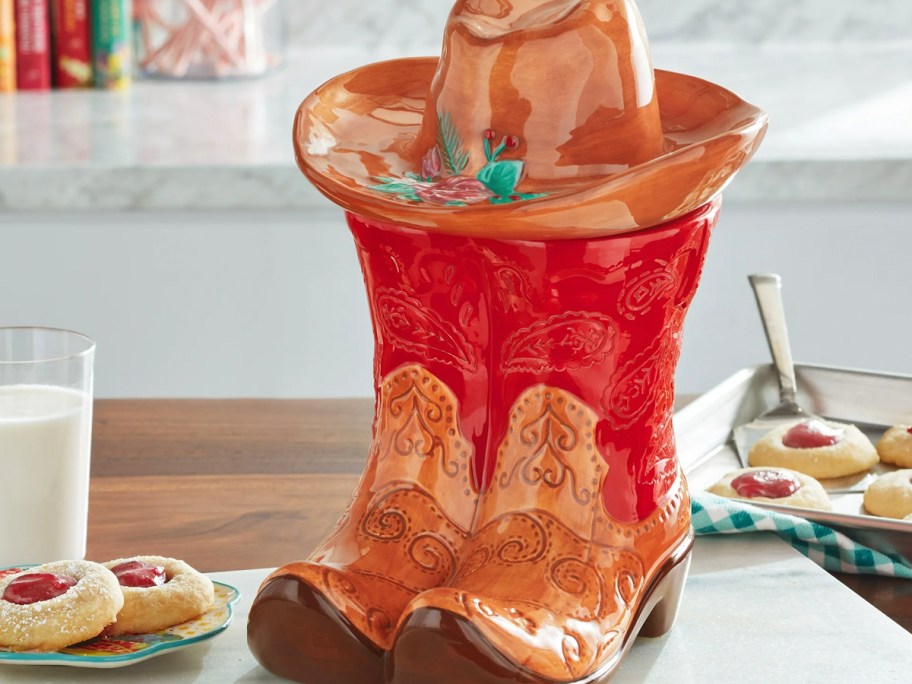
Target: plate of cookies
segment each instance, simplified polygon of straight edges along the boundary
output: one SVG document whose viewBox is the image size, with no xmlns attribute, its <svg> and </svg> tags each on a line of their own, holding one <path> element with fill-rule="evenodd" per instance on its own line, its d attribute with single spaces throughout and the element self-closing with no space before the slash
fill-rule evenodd
<svg viewBox="0 0 912 684">
<path fill-rule="evenodd" d="M 796 365 L 800 403 L 816 416 L 801 419 L 775 428 L 751 445 L 747 465 L 743 467 L 731 438 L 733 430 L 754 420 L 779 403 L 779 386 L 773 366 L 752 367 L 739 372 L 677 413 L 674 420 L 679 453 L 692 489 L 699 489 L 805 518 L 829 526 L 870 547 L 912 563 L 912 376 L 808 365 Z"/>
<path fill-rule="evenodd" d="M 183 561 L 157 556 L 138 556 L 101 563 L 77 560 L 51 562 L 36 566 L 21 566 L 0 570 L 0 665 L 58 665 L 92 668 L 115 668 L 137 663 L 162 654 L 174 652 L 214 637 L 225 630 L 231 623 L 234 605 L 240 597 L 238 590 L 230 585 L 212 581 Z"/>
</svg>

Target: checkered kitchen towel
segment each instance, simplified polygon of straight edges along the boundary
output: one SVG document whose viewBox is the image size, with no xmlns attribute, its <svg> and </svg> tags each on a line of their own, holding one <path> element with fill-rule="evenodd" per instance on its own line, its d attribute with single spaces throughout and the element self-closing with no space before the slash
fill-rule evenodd
<svg viewBox="0 0 912 684">
<path fill-rule="evenodd" d="M 794 516 L 766 510 L 737 500 L 727 499 L 704 492 L 692 492 L 692 522 L 697 535 L 726 534 L 760 531 L 770 531 L 787 541 L 795 548 L 828 571 L 856 574 L 877 574 L 912 579 L 912 568 L 898 559 L 861 545 L 828 527 Z"/>
</svg>

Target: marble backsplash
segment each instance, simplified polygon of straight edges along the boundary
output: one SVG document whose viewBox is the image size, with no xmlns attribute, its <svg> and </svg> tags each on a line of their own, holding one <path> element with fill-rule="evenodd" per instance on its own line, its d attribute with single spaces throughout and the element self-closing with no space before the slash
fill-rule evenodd
<svg viewBox="0 0 912 684">
<path fill-rule="evenodd" d="M 912 41 L 912 0 L 639 0 L 639 5 L 652 41 L 715 42 L 875 42 Z M 289 37 L 291 45 L 318 46 L 335 46 L 355 44 L 365 47 L 394 46 L 404 50 L 438 50 L 441 32 L 453 0 L 322 0 L 286 0 L 289 14 Z"/>
</svg>

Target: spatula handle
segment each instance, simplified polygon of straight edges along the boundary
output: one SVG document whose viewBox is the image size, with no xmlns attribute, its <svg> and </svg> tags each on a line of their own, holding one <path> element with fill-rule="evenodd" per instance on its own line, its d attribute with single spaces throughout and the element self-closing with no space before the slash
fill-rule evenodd
<svg viewBox="0 0 912 684">
<path fill-rule="evenodd" d="M 781 277 L 776 274 L 753 274 L 748 277 L 755 295 L 775 368 L 778 374 L 781 401 L 795 404 L 797 387 L 781 292 Z"/>
</svg>

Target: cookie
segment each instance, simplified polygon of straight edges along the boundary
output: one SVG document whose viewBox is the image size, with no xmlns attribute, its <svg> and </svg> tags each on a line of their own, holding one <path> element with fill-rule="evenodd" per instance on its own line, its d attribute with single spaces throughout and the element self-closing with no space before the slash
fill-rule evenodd
<svg viewBox="0 0 912 684">
<path fill-rule="evenodd" d="M 895 465 L 904 468 L 912 468 L 912 427 L 905 425 L 893 427 L 886 431 L 876 445 L 877 451 L 882 462 Z"/>
<path fill-rule="evenodd" d="M 751 466 L 761 466 L 787 468 L 815 478 L 836 478 L 865 471 L 879 461 L 877 451 L 871 442 L 856 426 L 829 421 L 811 420 L 782 426 L 773 430 L 754 444 L 747 457 Z"/>
<path fill-rule="evenodd" d="M 132 558 L 115 560 L 102 564 L 113 572 L 120 584 L 124 599 L 123 607 L 117 615 L 116 622 L 106 630 L 106 635 L 138 634 L 155 632 L 186 621 L 198 616 L 208 610 L 214 599 L 213 582 L 184 562 L 176 559 L 156 556 L 138 556 Z"/>
<path fill-rule="evenodd" d="M 864 494 L 864 507 L 870 513 L 877 516 L 900 519 L 912 516 L 912 469 L 904 469 L 882 475 L 870 485 Z"/>
<path fill-rule="evenodd" d="M 124 602 L 123 594 L 113 573 L 99 564 L 86 561 L 59 561 L 38 566 L 0 580 L 0 645 L 16 651 L 54 651 L 97 636 L 114 621 Z"/>
<path fill-rule="evenodd" d="M 707 490 L 711 493 L 728 498 L 756 502 L 768 503 L 823 510 L 832 510 L 828 495 L 820 483 L 812 477 L 784 468 L 753 467 L 740 469 L 729 473 Z"/>
</svg>

